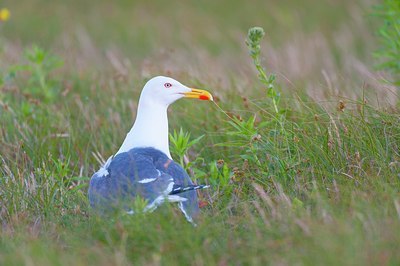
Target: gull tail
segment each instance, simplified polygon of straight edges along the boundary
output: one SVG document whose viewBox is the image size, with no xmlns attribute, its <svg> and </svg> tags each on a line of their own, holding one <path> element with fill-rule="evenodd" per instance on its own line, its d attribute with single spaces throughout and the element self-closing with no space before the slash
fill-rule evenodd
<svg viewBox="0 0 400 266">
<path fill-rule="evenodd" d="M 174 185 L 172 191 L 168 194 L 171 195 L 182 193 L 188 191 L 202 189 L 207 188 L 210 186 L 208 185 L 194 185 L 184 186 Z"/>
</svg>

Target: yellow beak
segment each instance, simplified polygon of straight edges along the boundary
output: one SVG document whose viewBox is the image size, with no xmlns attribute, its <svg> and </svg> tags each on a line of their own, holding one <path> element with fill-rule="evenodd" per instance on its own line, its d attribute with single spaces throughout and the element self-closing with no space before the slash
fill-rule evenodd
<svg viewBox="0 0 400 266">
<path fill-rule="evenodd" d="M 208 100 L 213 101 L 213 97 L 209 92 L 204 90 L 196 89 L 191 88 L 191 91 L 186 93 L 184 93 L 184 97 L 189 98 L 194 98 L 202 100 Z"/>
</svg>

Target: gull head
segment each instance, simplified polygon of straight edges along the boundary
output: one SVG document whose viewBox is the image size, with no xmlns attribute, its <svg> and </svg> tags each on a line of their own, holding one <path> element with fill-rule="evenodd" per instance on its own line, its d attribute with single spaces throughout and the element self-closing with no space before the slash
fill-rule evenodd
<svg viewBox="0 0 400 266">
<path fill-rule="evenodd" d="M 204 100 L 213 100 L 212 95 L 208 92 L 204 90 L 196 89 L 188 87 L 173 79 L 168 77 L 161 76 L 157 76 L 149 80 L 145 85 L 142 91 L 140 99 L 150 103 L 160 104 L 164 106 L 168 106 L 177 100 L 184 97 L 197 99 Z"/>
</svg>

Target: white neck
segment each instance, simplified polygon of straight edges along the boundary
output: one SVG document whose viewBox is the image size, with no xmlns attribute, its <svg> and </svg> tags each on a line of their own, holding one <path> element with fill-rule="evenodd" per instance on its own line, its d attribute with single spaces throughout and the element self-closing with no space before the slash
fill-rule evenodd
<svg viewBox="0 0 400 266">
<path fill-rule="evenodd" d="M 170 158 L 172 158 L 170 154 L 169 148 L 168 129 L 167 106 L 154 102 L 141 99 L 140 98 L 136 119 L 132 128 L 128 133 L 122 145 L 119 150 L 115 155 L 131 150 L 132 148 L 143 147 L 152 147 L 161 151 L 166 154 Z"/>
</svg>

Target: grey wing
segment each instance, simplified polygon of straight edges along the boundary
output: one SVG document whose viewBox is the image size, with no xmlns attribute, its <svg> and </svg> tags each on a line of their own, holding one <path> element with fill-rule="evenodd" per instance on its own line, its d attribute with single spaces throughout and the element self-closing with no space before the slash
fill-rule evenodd
<svg viewBox="0 0 400 266">
<path fill-rule="evenodd" d="M 89 193 L 90 204 L 96 209 L 108 209 L 111 207 L 122 207 L 128 210 L 133 199 L 137 196 L 141 196 L 149 202 L 149 209 L 156 207 L 160 200 L 170 193 L 174 184 L 173 179 L 170 175 L 157 169 L 154 164 L 152 157 L 146 155 L 130 152 L 126 152 L 116 156 L 107 164 L 94 174 L 90 182 Z"/>
<path fill-rule="evenodd" d="M 157 168 L 164 171 L 173 178 L 174 184 L 180 186 L 184 187 L 189 186 L 194 184 L 184 169 L 179 165 L 171 160 L 165 161 L 161 161 L 160 163 L 156 163 Z M 197 192 L 194 190 L 181 193 L 177 194 L 186 200 L 179 202 L 179 206 L 188 221 L 193 222 L 192 218 L 196 218 L 199 213 L 199 209 L 197 196 Z"/>
</svg>

